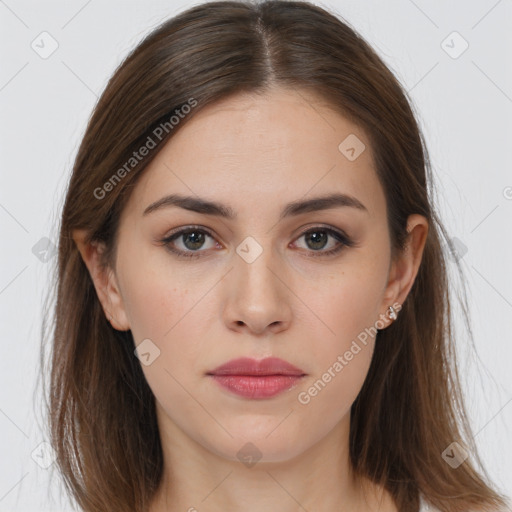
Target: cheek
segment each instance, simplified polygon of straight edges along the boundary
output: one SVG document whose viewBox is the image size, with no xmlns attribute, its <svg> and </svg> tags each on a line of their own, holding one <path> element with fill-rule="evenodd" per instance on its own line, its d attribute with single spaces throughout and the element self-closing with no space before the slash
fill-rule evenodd
<svg viewBox="0 0 512 512">
<path fill-rule="evenodd" d="M 386 280 L 386 267 L 376 259 L 360 258 L 359 263 L 352 265 L 345 265 L 343 270 L 322 281 L 322 285 L 315 288 L 313 292 L 308 293 L 307 305 L 323 325 L 322 332 L 329 352 L 342 349 L 366 330 L 376 326 L 376 322 L 379 318 L 379 312 Z"/>
<path fill-rule="evenodd" d="M 329 406 L 329 402 L 336 403 L 345 411 L 356 397 L 366 377 L 373 353 L 377 324 L 386 275 L 386 266 L 379 258 L 359 258 L 357 264 L 345 266 L 344 270 L 337 273 L 308 295 L 308 307 L 315 313 L 314 320 L 318 326 L 320 321 L 322 335 L 316 344 L 315 355 L 315 374 L 311 380 L 319 384 L 309 393 L 306 388 L 307 396 L 304 401 L 315 401 L 319 409 Z M 316 399 L 317 394 L 323 398 Z M 317 411 L 322 414 L 328 411 Z M 313 324 L 309 328 L 313 332 Z"/>
<path fill-rule="evenodd" d="M 154 345 L 149 344 L 157 356 L 152 364 L 142 368 L 149 384 L 157 398 L 162 392 L 169 395 L 167 399 L 182 399 L 183 390 L 180 389 L 179 382 L 184 384 L 191 378 L 190 369 L 197 368 L 205 338 L 204 327 L 204 316 L 197 298 L 194 293 L 185 291 L 180 292 L 173 287 L 165 287 L 161 280 L 156 283 L 146 279 L 145 284 L 149 289 L 140 288 L 132 292 L 130 319 L 135 344 L 146 343 L 149 338 Z"/>
<path fill-rule="evenodd" d="M 162 279 L 154 282 L 150 279 L 146 278 L 140 280 L 138 284 L 135 280 L 126 288 L 126 295 L 125 306 L 134 340 L 137 342 L 145 338 L 155 339 L 160 344 L 177 327 L 180 318 L 185 315 L 186 291 L 179 291 L 172 286 L 167 286 Z"/>
<path fill-rule="evenodd" d="M 158 399 L 160 394 L 165 393 L 170 398 L 182 399 L 182 392 L 179 383 L 185 383 L 190 377 L 189 370 L 198 366 L 198 356 L 203 350 L 207 328 L 210 323 L 207 317 L 212 313 L 205 310 L 202 300 L 213 284 L 188 273 L 179 272 L 159 256 L 149 252 L 139 258 L 123 262 L 122 271 L 124 278 L 122 283 L 123 301 L 135 344 L 145 343 L 151 353 L 152 363 L 142 367 L 149 385 Z"/>
<path fill-rule="evenodd" d="M 166 340 L 171 337 L 173 333 L 181 328 L 181 324 L 193 308 L 194 293 L 189 292 L 197 287 L 192 278 L 176 271 L 159 253 L 163 248 L 158 251 L 138 251 L 138 255 L 119 263 L 120 273 L 124 278 L 121 287 L 123 291 L 123 302 L 130 324 L 131 331 L 136 342 L 146 338 L 155 339 L 159 345 L 165 344 Z"/>
<path fill-rule="evenodd" d="M 349 417 L 351 407 L 360 391 L 368 372 L 373 351 L 373 341 L 366 344 L 359 343 L 353 345 L 349 344 L 350 348 L 346 351 L 334 351 L 317 374 L 311 375 L 297 393 L 295 409 L 300 420 L 301 432 L 308 433 L 310 437 L 318 440 L 325 436 L 344 419 Z"/>
<path fill-rule="evenodd" d="M 199 284 L 192 284 L 183 277 L 174 279 L 169 275 L 169 269 L 152 266 L 148 259 L 126 270 L 131 278 L 125 282 L 124 291 L 127 299 L 125 305 L 135 345 L 145 346 L 150 354 L 150 364 L 144 364 L 144 359 L 140 358 L 141 366 L 147 382 L 157 400 L 168 412 L 186 418 L 200 414 L 194 401 L 186 399 L 187 395 L 183 387 L 189 390 L 190 368 L 196 368 L 204 334 L 200 317 L 201 309 L 199 299 L 205 292 Z"/>
<path fill-rule="evenodd" d="M 325 334 L 315 343 L 314 370 L 297 393 L 296 400 L 297 406 L 303 420 L 302 424 L 305 430 L 320 436 L 324 435 L 347 415 L 367 376 L 373 353 L 375 342 L 375 332 L 372 328 L 375 324 L 375 318 L 378 301 L 378 290 L 373 280 L 363 281 L 350 278 L 337 281 L 338 287 L 318 296 L 315 308 L 329 329 L 322 329 Z M 339 287 L 342 281 L 344 286 Z"/>
</svg>

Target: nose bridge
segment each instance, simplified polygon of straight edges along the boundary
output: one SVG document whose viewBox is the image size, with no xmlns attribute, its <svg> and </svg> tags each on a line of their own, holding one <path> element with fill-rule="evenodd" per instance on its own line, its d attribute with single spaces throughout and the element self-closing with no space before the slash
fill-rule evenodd
<svg viewBox="0 0 512 512">
<path fill-rule="evenodd" d="M 287 302 L 285 287 L 282 281 L 280 259 L 272 245 L 272 240 L 270 236 L 258 239 L 248 235 L 236 248 L 233 271 L 229 275 L 231 282 L 230 295 L 227 299 L 228 305 L 225 312 L 227 316 L 226 321 L 231 324 L 239 326 L 242 321 L 251 330 L 261 332 L 271 325 L 287 325 L 290 317 L 290 306 Z"/>
<path fill-rule="evenodd" d="M 279 293 L 277 279 L 274 268 L 278 266 L 278 259 L 274 253 L 274 249 L 272 245 L 272 239 L 270 236 L 257 238 L 248 235 L 236 248 L 237 256 L 235 266 L 235 274 L 239 285 L 244 285 L 244 293 L 255 294 L 273 295 Z"/>
</svg>

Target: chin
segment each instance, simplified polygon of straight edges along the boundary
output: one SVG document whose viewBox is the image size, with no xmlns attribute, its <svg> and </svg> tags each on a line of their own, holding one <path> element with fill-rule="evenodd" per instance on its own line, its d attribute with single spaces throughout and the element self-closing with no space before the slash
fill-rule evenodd
<svg viewBox="0 0 512 512">
<path fill-rule="evenodd" d="M 265 428 L 257 428 L 253 429 L 247 428 L 240 424 L 238 430 L 228 429 L 233 438 L 223 434 L 222 440 L 217 436 L 213 439 L 208 439 L 203 445 L 206 449 L 227 460 L 240 462 L 250 468 L 256 464 L 288 462 L 298 456 L 308 447 L 303 444 L 306 440 L 303 435 L 294 435 L 289 430 L 283 429 L 277 435 L 277 430 L 268 435 L 273 430 L 266 428 L 266 421 Z M 274 428 L 282 419 L 274 423 Z"/>
</svg>

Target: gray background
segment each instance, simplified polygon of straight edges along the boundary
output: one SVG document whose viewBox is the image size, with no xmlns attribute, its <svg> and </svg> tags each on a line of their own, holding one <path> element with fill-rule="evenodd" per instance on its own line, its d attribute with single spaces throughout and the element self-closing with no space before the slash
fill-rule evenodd
<svg viewBox="0 0 512 512">
<path fill-rule="evenodd" d="M 70 169 L 91 110 L 116 66 L 141 37 L 161 21 L 194 4 L 190 2 L 77 0 L 43 2 L 0 0 L 1 67 L 0 72 L 0 224 L 2 245 L 0 275 L 1 340 L 0 375 L 0 511 L 71 511 L 58 484 L 49 485 L 51 454 L 45 447 L 38 410 L 40 401 L 36 378 L 43 302 L 51 268 L 56 259 L 50 250 L 57 239 L 58 218 Z M 338 13 L 368 40 L 409 91 L 431 155 L 439 190 L 438 203 L 468 280 L 477 354 L 469 352 L 466 336 L 459 337 L 460 366 L 476 441 L 491 477 L 505 494 L 512 495 L 512 335 L 512 294 L 511 251 L 512 187 L 511 156 L 512 114 L 511 32 L 512 10 L 511 0 L 458 2 L 397 0 L 387 1 L 333 0 L 319 4 Z M 52 44 L 59 46 L 47 57 Z"/>
</svg>

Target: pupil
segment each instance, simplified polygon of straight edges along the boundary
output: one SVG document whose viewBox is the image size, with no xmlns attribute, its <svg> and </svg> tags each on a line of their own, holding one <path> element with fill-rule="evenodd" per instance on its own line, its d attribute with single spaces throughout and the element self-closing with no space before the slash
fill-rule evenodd
<svg viewBox="0 0 512 512">
<path fill-rule="evenodd" d="M 311 248 L 320 249 L 324 247 L 327 239 L 327 235 L 325 232 L 313 232 L 307 235 L 306 236 L 306 240 L 312 240 L 313 242 L 313 247 Z M 320 233 L 320 236 L 318 236 L 319 234 Z"/>
<path fill-rule="evenodd" d="M 197 249 L 201 247 L 201 246 L 204 242 L 204 233 L 196 232 L 191 232 L 185 235 L 184 234 L 185 246 L 189 249 Z M 187 242 L 187 240 L 192 240 L 191 247 Z"/>
</svg>

